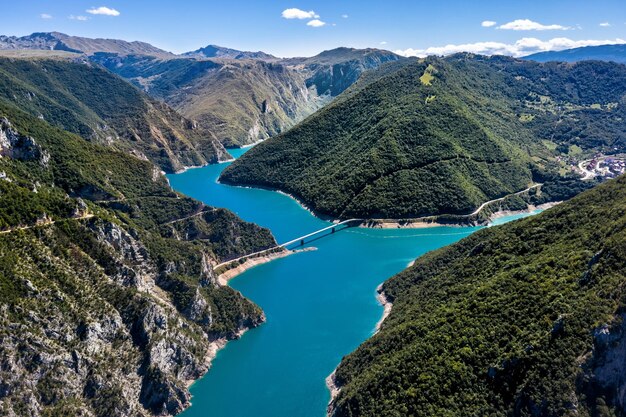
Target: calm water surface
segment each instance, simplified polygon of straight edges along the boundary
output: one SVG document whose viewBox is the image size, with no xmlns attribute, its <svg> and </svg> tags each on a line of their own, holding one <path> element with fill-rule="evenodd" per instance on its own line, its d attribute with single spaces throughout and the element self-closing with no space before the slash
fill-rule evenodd
<svg viewBox="0 0 626 417">
<path fill-rule="evenodd" d="M 383 311 L 375 298 L 377 286 L 386 279 L 405 268 L 409 262 L 424 253 L 454 242 L 474 232 L 477 228 L 440 227 L 424 229 L 347 229 L 310 243 L 318 250 L 293 255 L 256 267 L 230 281 L 231 286 L 262 307 L 267 317 L 267 322 L 258 328 L 248 331 L 240 340 L 231 342 L 219 353 L 207 375 L 192 386 L 193 404 L 182 416 L 187 417 L 323 417 L 329 400 L 325 379 L 343 358 L 371 335 Z M 289 197 L 276 192 L 220 185 L 216 181 L 220 173 L 228 164 L 218 164 L 168 176 L 173 188 L 213 206 L 229 208 L 245 220 L 270 228 L 280 243 L 324 227 L 329 223 L 314 217 Z M 521 217 L 499 218 L 497 223 Z M 239 156 L 243 150 L 232 151 Z"/>
</svg>

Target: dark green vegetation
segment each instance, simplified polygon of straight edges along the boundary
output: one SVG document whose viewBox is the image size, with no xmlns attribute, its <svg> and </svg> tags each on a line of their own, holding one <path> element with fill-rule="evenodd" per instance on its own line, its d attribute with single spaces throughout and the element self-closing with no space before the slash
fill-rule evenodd
<svg viewBox="0 0 626 417">
<path fill-rule="evenodd" d="M 534 182 L 545 183 L 543 190 L 549 190 L 554 200 L 565 194 L 576 174 L 571 172 L 572 154 L 611 153 L 625 150 L 626 67 L 612 63 L 586 62 L 575 64 L 541 64 L 502 57 L 488 57 L 460 54 L 447 58 L 432 58 L 391 63 L 374 72 L 369 72 L 331 104 L 286 133 L 257 146 L 224 171 L 220 180 L 229 183 L 277 188 L 295 195 L 317 212 L 335 217 L 407 218 L 443 214 L 456 215 L 470 213 L 483 202 L 523 190 Z"/>
<path fill-rule="evenodd" d="M 106 144 L 118 149 L 152 161 L 166 171 L 172 172 L 190 165 L 199 165 L 228 158 L 228 154 L 211 133 L 197 127 L 194 122 L 184 118 L 167 105 L 151 98 L 122 79 L 99 67 L 88 63 L 58 59 L 14 59 L 0 58 L 0 101 L 13 104 L 35 116 L 39 117 L 58 127 L 80 135 L 94 142 Z"/>
<path fill-rule="evenodd" d="M 560 51 L 551 51 L 536 53 L 523 58 L 526 59 L 541 62 L 557 61 L 566 62 L 575 62 L 587 60 L 610 61 L 620 63 L 626 63 L 626 44 L 618 44 L 616 45 L 609 45 L 593 46 L 577 48 Z"/>
<path fill-rule="evenodd" d="M 623 415 L 625 411 L 623 365 L 626 359 L 624 310 L 626 274 L 626 177 L 620 177 L 534 217 L 497 227 L 482 230 L 454 245 L 437 250 L 419 258 L 413 266 L 386 282 L 382 289 L 393 305 L 392 312 L 376 335 L 343 360 L 336 373 L 336 382 L 343 388 L 332 404 L 334 417 L 345 416 L 608 416 Z"/>
<path fill-rule="evenodd" d="M 211 265 L 275 245 L 270 231 L 242 221 L 226 210 L 212 208 L 173 192 L 155 165 L 97 144 L 55 127 L 0 101 L 0 358 L 0 415 L 35 415 L 56 416 L 79 415 L 114 416 L 175 414 L 190 403 L 186 384 L 200 377 L 207 369 L 213 340 L 235 338 L 242 329 L 259 324 L 263 318 L 261 310 L 232 289 L 218 285 Z M 44 63 L 49 73 L 58 68 L 56 63 Z"/>
<path fill-rule="evenodd" d="M 399 60 L 399 56 L 387 51 L 368 49 L 361 50 L 342 48 L 324 52 L 314 57 L 279 60 L 261 53 L 236 53 L 222 48 L 218 51 L 207 48 L 172 59 L 157 58 L 143 55 L 125 55 L 106 53 L 96 54 L 89 59 L 100 64 L 144 89 L 147 93 L 166 102 L 187 117 L 198 121 L 199 125 L 212 132 L 225 146 L 238 146 L 252 143 L 272 136 L 285 130 L 323 106 L 357 80 L 360 75 L 367 70 L 376 68 L 385 62 Z"/>
</svg>

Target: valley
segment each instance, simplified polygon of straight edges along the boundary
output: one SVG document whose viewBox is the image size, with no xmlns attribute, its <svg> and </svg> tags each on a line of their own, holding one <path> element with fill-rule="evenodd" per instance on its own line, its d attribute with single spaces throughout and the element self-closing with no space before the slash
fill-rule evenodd
<svg viewBox="0 0 626 417">
<path fill-rule="evenodd" d="M 38 12 L 0 41 L 0 414 L 12 417 L 110 416 L 347 417 L 411 416 L 616 417 L 626 413 L 624 314 L 626 202 L 626 53 L 622 42 L 523 39 L 422 49 L 379 49 L 396 45 L 371 23 L 358 42 L 337 43 L 364 15 L 343 10 L 286 8 L 259 31 L 264 4 L 234 10 L 232 4 L 196 5 L 184 20 L 172 9 L 151 43 L 103 37 L 135 21 L 137 32 L 148 30 L 130 3 L 121 11 L 103 5 L 61 18 L 59 13 Z M 481 32 L 583 30 L 582 26 L 545 25 L 522 19 L 510 22 L 482 21 Z M 264 38 L 280 29 L 295 36 L 272 39 L 273 50 L 240 39 Z M 225 22 L 245 21 L 247 12 L 256 20 L 230 36 Z M 277 46 L 295 41 L 304 53 L 283 56 Z M 23 35 L 35 17 L 46 30 Z M 493 47 L 513 56 L 470 52 Z M 166 6 L 157 4 L 140 16 L 159 15 Z M 203 32 L 186 37 L 201 16 Z M 17 4 L 4 11 L 8 16 L 18 12 Z M 598 28 L 618 31 L 605 21 Z M 403 25 L 396 11 L 394 25 Z"/>
</svg>

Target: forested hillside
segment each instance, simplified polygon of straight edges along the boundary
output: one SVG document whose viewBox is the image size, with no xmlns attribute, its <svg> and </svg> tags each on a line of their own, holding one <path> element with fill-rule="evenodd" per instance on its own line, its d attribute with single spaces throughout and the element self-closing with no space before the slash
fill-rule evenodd
<svg viewBox="0 0 626 417">
<path fill-rule="evenodd" d="M 454 245 L 437 250 L 418 259 L 414 265 L 386 282 L 381 289 L 394 306 L 378 333 L 342 361 L 336 372 L 335 381 L 342 389 L 331 405 L 331 415 L 336 416 L 546 416 L 619 416 L 625 413 L 623 364 L 625 360 L 624 287 L 626 283 L 626 177 L 622 176 L 532 218 L 482 230 Z"/>
<path fill-rule="evenodd" d="M 470 213 L 484 202 L 522 190 L 534 183 L 556 183 L 577 176 L 564 161 L 574 154 L 613 153 L 625 150 L 625 119 L 626 67 L 612 63 L 586 62 L 575 64 L 541 64 L 502 57 L 485 57 L 459 53 L 446 59 L 434 57 L 391 64 L 366 75 L 331 104 L 286 133 L 258 145 L 224 171 L 221 180 L 227 183 L 277 188 L 295 195 L 317 212 L 335 217 L 411 218 L 432 215 Z"/>
<path fill-rule="evenodd" d="M 40 415 L 51 416 L 92 415 L 105 417 L 176 414 L 189 404 L 188 384 L 205 373 L 218 344 L 263 321 L 262 311 L 231 288 L 219 286 L 211 265 L 275 245 L 270 231 L 242 221 L 228 210 L 212 208 L 173 192 L 157 166 L 61 130 L 0 101 L 0 293 L 0 387 L 0 415 Z M 56 63 L 45 63 L 48 73 L 58 68 Z M 72 68 L 62 67 L 72 75 Z"/>
<path fill-rule="evenodd" d="M 23 110 L 56 126 L 79 135 L 94 142 L 108 145 L 116 149 L 131 153 L 140 158 L 147 158 L 168 172 L 180 170 L 185 166 L 200 165 L 229 158 L 228 153 L 209 131 L 198 127 L 193 121 L 184 118 L 169 106 L 148 96 L 122 79 L 93 64 L 65 59 L 18 59 L 0 58 L 0 101 L 17 105 Z"/>
</svg>

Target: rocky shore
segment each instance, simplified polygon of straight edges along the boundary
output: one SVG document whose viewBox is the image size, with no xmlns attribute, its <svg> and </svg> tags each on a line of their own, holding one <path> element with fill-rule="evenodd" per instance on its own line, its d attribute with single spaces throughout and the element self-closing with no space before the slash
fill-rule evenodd
<svg viewBox="0 0 626 417">
<path fill-rule="evenodd" d="M 298 253 L 316 250 L 314 247 L 309 247 L 304 249 L 294 250 L 286 250 L 248 259 L 243 263 L 233 268 L 227 270 L 218 275 L 217 277 L 219 285 L 227 285 L 229 280 L 256 266 L 270 262 L 276 259 L 278 259 Z"/>
</svg>

